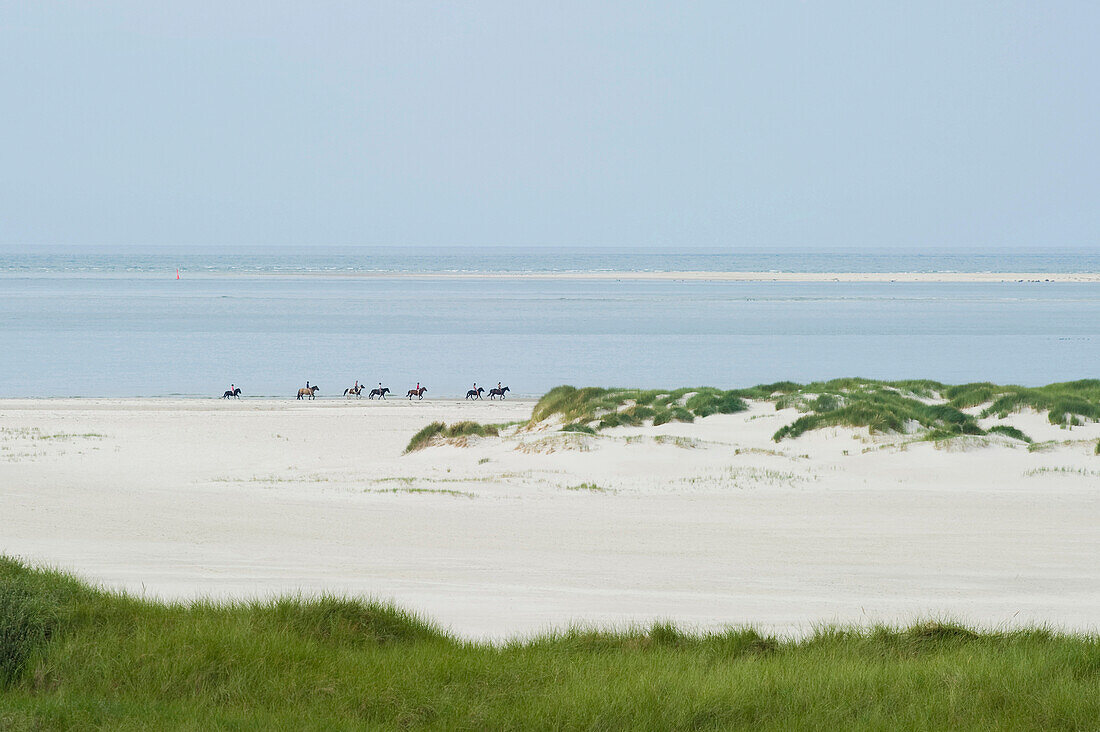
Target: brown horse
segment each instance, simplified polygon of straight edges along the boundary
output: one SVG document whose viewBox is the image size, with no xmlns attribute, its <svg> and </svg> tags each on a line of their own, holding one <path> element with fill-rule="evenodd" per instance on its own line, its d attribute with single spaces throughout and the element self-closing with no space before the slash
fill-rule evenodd
<svg viewBox="0 0 1100 732">
<path fill-rule="evenodd" d="M 415 396 L 422 400 L 423 396 L 426 391 L 426 387 L 420 387 L 419 390 L 415 389 L 408 390 L 407 395 L 408 399 L 410 400 Z"/>
<path fill-rule="evenodd" d="M 319 391 L 319 387 L 315 386 L 307 388 L 299 388 L 297 395 L 297 400 L 301 400 L 305 398 L 310 399 L 315 399 L 315 394 Z"/>
</svg>

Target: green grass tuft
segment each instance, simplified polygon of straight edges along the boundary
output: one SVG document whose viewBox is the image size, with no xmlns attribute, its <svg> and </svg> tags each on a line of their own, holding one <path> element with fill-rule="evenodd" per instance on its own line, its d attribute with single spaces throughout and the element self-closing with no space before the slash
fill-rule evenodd
<svg viewBox="0 0 1100 732">
<path fill-rule="evenodd" d="M 566 487 L 567 490 L 574 491 L 601 492 L 607 492 L 607 489 L 593 483 L 582 483 L 580 484 Z"/>
<path fill-rule="evenodd" d="M 408 453 L 426 447 L 433 438 L 440 434 L 446 429 L 446 425 L 442 422 L 437 421 L 429 424 L 415 434 L 406 447 L 405 452 Z"/>
<path fill-rule="evenodd" d="M 434 422 L 425 427 L 415 434 L 406 447 L 405 454 L 427 447 L 435 437 L 448 439 L 466 436 L 499 436 L 499 428 L 495 425 L 485 425 L 470 421 L 463 421 L 448 426 L 441 422 Z"/>
<path fill-rule="evenodd" d="M 1011 438 L 1019 440 L 1029 444 L 1033 442 L 1031 438 L 1020 430 L 1009 425 L 995 425 L 989 428 L 988 433 L 993 434 L 1002 434 Z"/>
</svg>

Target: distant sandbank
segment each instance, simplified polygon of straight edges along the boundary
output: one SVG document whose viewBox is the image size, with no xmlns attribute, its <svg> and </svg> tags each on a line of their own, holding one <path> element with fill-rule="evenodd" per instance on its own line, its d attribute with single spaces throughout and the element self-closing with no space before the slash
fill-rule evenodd
<svg viewBox="0 0 1100 732">
<path fill-rule="evenodd" d="M 1012 282 L 1035 283 L 1100 283 L 1100 272 L 950 272 L 942 271 L 906 272 L 685 271 L 384 271 L 336 270 L 230 271 L 188 270 L 180 268 L 181 279 L 210 278 L 272 278 L 389 279 L 465 280 L 502 280 L 680 281 L 818 283 L 827 282 L 860 283 L 1007 283 Z M 120 279 L 133 278 L 157 279 L 170 275 L 175 277 L 175 272 L 98 272 L 48 273 L 0 272 L 0 277 L 63 277 L 69 275 Z"/>
<path fill-rule="evenodd" d="M 700 271 L 587 271 L 583 272 L 301 272 L 269 273 L 278 276 L 316 276 L 346 278 L 408 278 L 441 279 L 592 280 L 710 281 L 737 282 L 782 282 L 803 283 L 826 282 L 920 282 L 937 283 L 1026 282 L 1070 282 L 1093 283 L 1100 282 L 1100 272 L 1009 273 L 1005 272 L 722 272 Z M 257 276 L 271 276 L 266 273 Z"/>
</svg>

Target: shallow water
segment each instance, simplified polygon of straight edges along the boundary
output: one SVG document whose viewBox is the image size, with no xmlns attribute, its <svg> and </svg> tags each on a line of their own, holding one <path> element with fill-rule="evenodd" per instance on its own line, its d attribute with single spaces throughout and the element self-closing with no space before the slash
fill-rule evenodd
<svg viewBox="0 0 1100 732">
<path fill-rule="evenodd" d="M 308 380 L 321 386 L 321 397 L 332 397 L 354 382 L 384 384 L 402 393 L 420 380 L 433 396 L 459 396 L 472 384 L 506 383 L 515 395 L 537 395 L 558 384 L 664 387 L 704 384 L 729 387 L 786 379 L 804 381 L 856 375 L 877 378 L 930 378 L 951 382 L 982 380 L 1031 384 L 1098 376 L 1100 360 L 1100 285 L 1088 283 L 813 283 L 548 280 L 308 277 L 189 273 L 177 282 L 173 272 L 126 271 L 124 261 L 101 273 L 55 266 L 42 271 L 15 270 L 10 256 L 0 292 L 0 396 L 216 395 L 235 382 L 247 396 L 290 396 Z"/>
</svg>

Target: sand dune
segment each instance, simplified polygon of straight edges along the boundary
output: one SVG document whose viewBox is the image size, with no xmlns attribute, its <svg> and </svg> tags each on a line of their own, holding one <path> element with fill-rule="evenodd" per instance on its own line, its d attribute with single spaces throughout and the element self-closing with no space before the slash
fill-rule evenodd
<svg viewBox="0 0 1100 732">
<path fill-rule="evenodd" d="M 598 436 L 536 431 L 401 454 L 410 436 L 431 420 L 505 422 L 527 418 L 532 402 L 472 403 L 439 400 L 375 402 L 161 400 L 6 400 L 0 403 L 0 551 L 74 570 L 87 578 L 163 598 L 263 596 L 296 591 L 369 594 L 424 611 L 466 636 L 499 637 L 577 622 L 617 623 L 661 617 L 696 626 L 749 623 L 780 632 L 799 632 L 818 622 L 902 622 L 937 614 L 985 625 L 1040 623 L 1091 631 L 1100 627 L 1100 458 L 1092 453 L 1100 425 L 1061 430 L 1033 413 L 1010 417 L 1036 439 L 1056 441 L 1037 453 L 1001 437 L 966 438 L 937 445 L 900 436 L 871 438 L 865 430 L 827 429 L 776 445 L 770 436 L 796 414 L 755 403 L 749 412 L 653 427 L 612 429 Z"/>
</svg>

